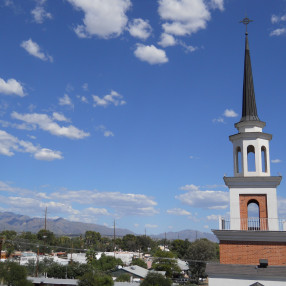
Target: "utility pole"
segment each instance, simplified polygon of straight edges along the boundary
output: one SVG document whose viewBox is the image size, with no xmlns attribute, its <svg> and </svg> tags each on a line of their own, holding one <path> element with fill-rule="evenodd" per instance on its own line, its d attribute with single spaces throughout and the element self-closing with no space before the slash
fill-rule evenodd
<svg viewBox="0 0 286 286">
<path fill-rule="evenodd" d="M 46 232 L 47 229 L 47 207 L 46 205 L 45 214 L 45 227 L 44 228 Z"/>
<path fill-rule="evenodd" d="M 114 220 L 114 248 L 113 246 L 114 250 L 114 258 L 115 256 L 115 241 L 116 237 L 115 226 L 115 218 Z"/>
<path fill-rule="evenodd" d="M 164 246 L 164 250 L 165 252 L 166 242 L 166 231 L 165 233 Z"/>
<path fill-rule="evenodd" d="M 37 258 L 36 271 L 36 275 L 34 276 L 38 277 L 38 273 L 39 259 L 39 244 L 38 246 L 37 254 Z"/>
<path fill-rule="evenodd" d="M 1 262 L 2 252 L 2 247 L 3 239 L 1 236 L 0 241 L 0 260 Z"/>
</svg>

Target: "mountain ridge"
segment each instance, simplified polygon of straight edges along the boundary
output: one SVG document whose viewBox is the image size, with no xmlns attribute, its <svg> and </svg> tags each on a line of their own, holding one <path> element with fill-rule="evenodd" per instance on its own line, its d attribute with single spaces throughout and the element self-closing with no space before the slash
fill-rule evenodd
<svg viewBox="0 0 286 286">
<path fill-rule="evenodd" d="M 70 221 L 66 219 L 60 217 L 55 219 L 47 219 L 47 229 L 51 231 L 57 235 L 79 235 L 83 234 L 87 231 L 94 231 L 99 232 L 103 236 L 114 236 L 114 229 L 101 225 L 97 224 L 80 222 Z M 7 230 L 13 230 L 17 232 L 29 231 L 36 234 L 39 230 L 44 228 L 45 222 L 45 218 L 30 217 L 25 215 L 17 214 L 10 212 L 0 212 L 0 231 Z M 217 241 L 215 236 L 211 233 L 202 232 L 194 230 L 190 230 L 186 229 L 181 231 L 175 232 L 162 233 L 154 235 L 148 235 L 154 239 L 161 239 L 166 238 L 170 240 L 178 239 L 187 239 L 193 241 L 198 238 L 206 238 L 212 241 Z M 139 235 L 132 231 L 122 228 L 116 228 L 116 236 L 123 236 L 128 234 Z"/>
</svg>

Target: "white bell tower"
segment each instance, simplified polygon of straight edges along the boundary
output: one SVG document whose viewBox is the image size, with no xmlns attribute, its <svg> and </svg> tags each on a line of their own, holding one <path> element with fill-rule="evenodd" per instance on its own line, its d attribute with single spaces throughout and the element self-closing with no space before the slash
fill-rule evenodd
<svg viewBox="0 0 286 286">
<path fill-rule="evenodd" d="M 242 116 L 239 122 L 235 124 L 238 133 L 228 137 L 233 144 L 234 177 L 224 177 L 225 184 L 229 187 L 230 193 L 230 230 L 248 230 L 252 228 L 257 228 L 257 230 L 269 230 L 274 231 L 279 230 L 278 221 L 277 204 L 276 187 L 279 185 L 282 178 L 279 176 L 271 176 L 270 171 L 270 166 L 269 143 L 273 135 L 262 132 L 266 122 L 260 121 L 257 113 L 254 89 L 248 39 L 248 34 L 246 31 L 245 46 L 244 77 L 243 86 L 243 97 Z M 255 204 L 258 208 L 258 217 L 253 218 L 249 216 L 249 204 Z"/>
</svg>

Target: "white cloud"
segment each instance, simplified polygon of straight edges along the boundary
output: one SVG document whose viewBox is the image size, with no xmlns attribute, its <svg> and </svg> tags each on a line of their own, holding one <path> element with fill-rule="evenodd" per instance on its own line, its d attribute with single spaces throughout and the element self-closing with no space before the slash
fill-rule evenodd
<svg viewBox="0 0 286 286">
<path fill-rule="evenodd" d="M 45 114 L 32 113 L 30 114 L 22 114 L 15 112 L 11 113 L 12 118 L 20 120 L 35 127 L 37 126 L 41 129 L 45 131 L 47 131 L 54 135 L 66 137 L 72 139 L 82 139 L 89 136 L 90 134 L 83 131 L 71 125 L 67 126 L 68 127 L 63 126 L 59 126 L 55 121 L 54 123 L 53 118 L 52 118 Z"/>
<path fill-rule="evenodd" d="M 103 206 L 106 208 L 111 208 L 116 212 L 118 216 L 134 215 L 143 216 L 152 216 L 158 213 L 158 212 L 155 208 L 157 204 L 152 198 L 145 195 L 128 193 L 128 194 L 117 192 L 104 192 L 84 190 L 79 190 L 75 191 L 64 191 L 52 193 L 50 196 L 52 199 L 70 203 L 74 202 L 86 205 L 99 206 Z"/>
<path fill-rule="evenodd" d="M 134 225 L 135 228 L 139 227 L 139 225 L 140 224 L 136 223 Z"/>
<path fill-rule="evenodd" d="M 205 29 L 208 21 L 210 20 L 211 16 L 205 3 L 203 0 L 159 0 L 159 6 L 158 11 L 161 18 L 166 21 L 162 26 L 165 32 L 166 33 L 179 36 L 191 35 L 191 34 L 195 33 L 201 29 Z"/>
<path fill-rule="evenodd" d="M 25 95 L 23 89 L 23 85 L 22 87 L 21 83 L 14 79 L 8 79 L 6 83 L 5 80 L 1 78 L 0 79 L 0 93 L 8 95 L 13 94 L 17 95 L 21 97 L 24 97 Z"/>
<path fill-rule="evenodd" d="M 43 148 L 34 153 L 36 154 L 34 155 L 35 159 L 39 160 L 52 161 L 56 159 L 61 159 L 63 158 L 61 152 L 57 151 L 55 151 L 45 148 Z"/>
<path fill-rule="evenodd" d="M 238 115 L 234 110 L 230 109 L 226 109 L 223 114 L 225 117 L 237 117 Z"/>
<path fill-rule="evenodd" d="M 278 210 L 279 214 L 285 216 L 286 214 L 286 198 L 279 197 L 278 200 Z"/>
<path fill-rule="evenodd" d="M 57 112 L 53 112 L 53 119 L 54 119 L 58 121 L 70 122 L 70 120 L 66 118 L 63 114 Z"/>
<path fill-rule="evenodd" d="M 68 0 L 75 8 L 83 11 L 84 15 L 83 24 L 77 26 L 75 29 L 76 34 L 80 37 L 83 38 L 94 36 L 105 38 L 116 37 L 120 35 L 124 30 L 128 21 L 126 14 L 127 10 L 131 7 L 131 0 Z"/>
<path fill-rule="evenodd" d="M 77 97 L 80 101 L 84 103 L 88 103 L 88 99 L 84 96 L 77 95 Z"/>
<path fill-rule="evenodd" d="M 68 94 L 64 94 L 64 96 L 60 98 L 59 99 L 59 105 L 63 105 L 72 106 L 73 108 L 73 104 L 71 100 L 71 99 Z"/>
<path fill-rule="evenodd" d="M 184 48 L 186 52 L 193 52 L 197 50 L 198 48 L 199 47 L 195 47 L 191 45 L 187 45 L 187 44 L 181 41 L 179 41 L 179 44 Z"/>
<path fill-rule="evenodd" d="M 105 131 L 104 132 L 104 136 L 107 137 L 113 137 L 114 136 L 113 132 L 107 130 Z"/>
<path fill-rule="evenodd" d="M 219 118 L 215 118 L 211 121 L 214 123 L 225 123 L 223 118 L 221 117 L 217 117 Z"/>
<path fill-rule="evenodd" d="M 36 0 L 37 3 L 35 8 L 31 11 L 31 13 L 33 17 L 35 22 L 39 24 L 43 23 L 45 19 L 52 19 L 52 17 L 51 13 L 47 12 L 44 7 L 46 0 Z"/>
<path fill-rule="evenodd" d="M 34 145 L 30 142 L 22 140 L 20 140 L 16 137 L 6 132 L 7 131 L 0 130 L 0 154 L 7 156 L 12 156 L 16 154 L 14 152 L 30 153 L 33 154 L 34 158 L 38 160 L 42 160 L 51 161 L 57 159 L 63 159 L 63 157 L 60 151 L 55 151 L 45 148 L 41 148 L 40 146 L 36 146 Z"/>
<path fill-rule="evenodd" d="M 125 102 L 127 101 L 123 100 L 123 96 L 121 95 L 117 92 L 112 90 L 111 92 L 103 97 L 102 98 L 96 95 L 92 95 L 94 102 L 93 106 L 95 107 L 98 106 L 103 106 L 105 107 L 111 104 L 115 106 L 123 105 L 127 103 Z"/>
<path fill-rule="evenodd" d="M 211 8 L 214 9 L 219 9 L 221 11 L 225 10 L 224 9 L 224 0 L 211 0 L 210 3 Z"/>
<path fill-rule="evenodd" d="M 156 48 L 154 45 L 146 46 L 141 44 L 137 44 L 137 47 L 135 51 L 134 50 L 134 55 L 142 61 L 145 61 L 152 65 L 155 64 L 160 64 L 168 62 L 168 59 L 164 50 Z"/>
<path fill-rule="evenodd" d="M 21 47 L 25 49 L 29 54 L 40 59 L 44 61 L 48 61 L 53 62 L 53 58 L 49 55 L 42 52 L 38 44 L 32 41 L 32 39 L 28 39 L 30 40 L 24 41 L 21 43 Z"/>
<path fill-rule="evenodd" d="M 114 135 L 115 134 L 111 131 L 107 130 L 105 126 L 103 125 L 101 125 L 97 127 L 96 126 L 96 130 L 98 130 L 102 132 L 105 137 L 113 137 Z"/>
<path fill-rule="evenodd" d="M 278 36 L 282 35 L 286 33 L 286 28 L 280 28 L 273 30 L 270 34 L 270 36 Z"/>
<path fill-rule="evenodd" d="M 130 34 L 134 37 L 141 38 L 139 39 L 145 40 L 151 35 L 152 29 L 148 21 L 142 20 L 144 19 L 136 18 L 138 19 L 133 19 L 133 21 L 128 24 L 128 28 L 127 28 Z"/>
<path fill-rule="evenodd" d="M 83 90 L 87 91 L 88 89 L 88 83 L 84 83 L 82 86 Z"/>
<path fill-rule="evenodd" d="M 200 190 L 198 186 L 192 185 L 188 185 L 181 187 L 181 190 L 185 190 L 187 192 L 186 193 L 176 196 L 175 198 L 181 201 L 181 202 L 190 206 L 202 208 L 215 209 L 224 209 L 228 207 L 229 199 L 229 194 L 228 192 L 218 191 L 208 190 L 204 191 Z"/>
<path fill-rule="evenodd" d="M 158 228 L 158 225 L 150 224 L 145 224 L 145 227 L 148 228 Z"/>
<path fill-rule="evenodd" d="M 207 220 L 211 220 L 218 221 L 220 216 L 221 215 L 217 215 L 214 214 L 207 216 Z"/>
<path fill-rule="evenodd" d="M 286 14 L 282 16 L 274 15 L 271 16 L 271 23 L 274 24 L 279 23 L 281 21 L 286 21 Z"/>
<path fill-rule="evenodd" d="M 199 190 L 199 186 L 198 186 L 191 184 L 190 185 L 186 185 L 179 188 L 182 190 L 191 191 L 195 191 Z"/>
<path fill-rule="evenodd" d="M 283 162 L 279 159 L 275 159 L 271 160 L 271 163 L 279 163 Z"/>
<path fill-rule="evenodd" d="M 187 215 L 191 215 L 191 213 L 183 209 L 179 208 L 175 208 L 167 210 L 168 215 L 169 214 L 176 215 L 186 216 Z"/>
<path fill-rule="evenodd" d="M 162 33 L 160 39 L 161 40 L 157 43 L 163 47 L 173 46 L 177 44 L 177 42 L 173 35 L 168 34 L 166 33 Z"/>
</svg>

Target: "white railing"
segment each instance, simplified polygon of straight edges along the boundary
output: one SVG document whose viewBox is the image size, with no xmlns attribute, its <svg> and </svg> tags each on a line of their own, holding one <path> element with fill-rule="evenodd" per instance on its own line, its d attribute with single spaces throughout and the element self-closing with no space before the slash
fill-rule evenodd
<svg viewBox="0 0 286 286">
<path fill-rule="evenodd" d="M 286 231 L 286 219 L 276 218 L 278 219 L 270 218 L 260 218 L 252 217 L 243 219 L 237 218 L 231 218 L 220 217 L 219 220 L 219 229 L 222 230 L 237 230 L 258 231 L 267 231 L 271 230 L 282 231 Z"/>
</svg>

